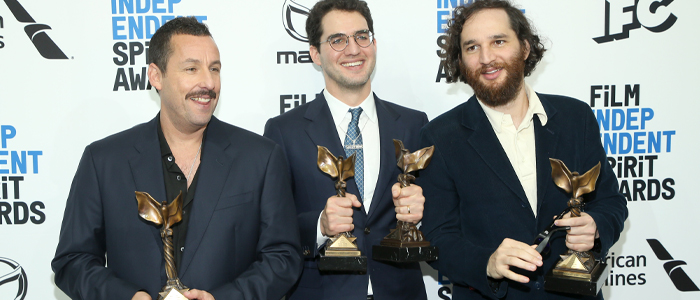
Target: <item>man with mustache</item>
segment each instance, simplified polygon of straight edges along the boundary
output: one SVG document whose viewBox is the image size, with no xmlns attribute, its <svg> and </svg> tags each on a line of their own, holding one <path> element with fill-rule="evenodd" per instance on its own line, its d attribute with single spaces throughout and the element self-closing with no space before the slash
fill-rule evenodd
<svg viewBox="0 0 700 300">
<path fill-rule="evenodd" d="M 396 219 L 417 224 L 422 217 L 424 199 L 420 186 L 414 185 L 401 189 L 396 181 L 399 172 L 392 139 L 402 140 L 406 148 L 417 151 L 419 129 L 428 122 L 426 114 L 379 99 L 372 91 L 371 78 L 376 63 L 377 41 L 374 37 L 373 21 L 367 3 L 357 0 L 324 0 L 316 3 L 310 12 L 306 25 L 312 59 L 322 70 L 326 87 L 317 98 L 267 122 L 264 135 L 274 140 L 283 148 L 290 166 L 303 250 L 304 266 L 300 280 L 290 292 L 287 299 L 390 299 L 403 300 L 427 298 L 419 263 L 387 263 L 372 259 L 372 246 L 377 245 L 397 224 Z M 320 272 L 318 266 L 320 249 L 333 235 L 350 231 L 356 238 L 358 248 L 367 259 L 367 273 Z M 335 197 L 334 179 L 320 171 L 317 165 L 317 145 L 326 147 L 336 156 L 348 157 L 355 153 L 355 176 L 347 181 L 347 193 L 345 197 Z"/>
<path fill-rule="evenodd" d="M 446 62 L 449 82 L 464 81 L 472 87 L 475 95 L 464 103 L 434 119 L 421 130 L 421 146 L 435 145 L 436 149 L 429 168 L 423 171 L 418 182 L 423 188 L 426 198 L 440 200 L 426 202 L 422 229 L 428 239 L 440 248 L 440 260 L 432 264 L 454 284 L 453 299 L 580 299 L 575 295 L 547 293 L 543 290 L 544 274 L 550 270 L 567 248 L 578 251 L 592 250 L 597 258 L 604 258 L 609 248 L 618 240 L 627 216 L 626 200 L 618 191 L 618 183 L 608 163 L 600 141 L 596 119 L 586 103 L 568 97 L 536 93 L 524 80 L 533 70 L 544 54 L 545 49 L 522 12 L 504 0 L 478 0 L 469 5 L 457 7 L 449 26 Z M 586 172 L 600 162 L 601 168 L 595 191 L 584 196 L 586 206 L 580 217 L 567 216 L 555 222 L 559 226 L 570 226 L 570 231 L 554 238 L 548 255 L 536 252 L 533 242 L 537 234 L 549 226 L 555 216 L 565 210 L 570 196 L 554 184 L 549 158 L 561 159 L 572 171 Z"/>
<path fill-rule="evenodd" d="M 174 264 L 180 281 L 191 289 L 183 294 L 189 299 L 262 299 L 279 300 L 295 282 L 301 270 L 300 248 L 296 218 L 287 166 L 282 150 L 271 141 L 256 134 L 223 122 L 213 116 L 219 97 L 221 64 L 218 48 L 206 26 L 193 17 L 179 17 L 167 22 L 155 32 L 150 42 L 149 80 L 160 96 L 162 110 L 153 120 L 93 143 L 86 148 L 75 176 L 68 198 L 55 257 L 52 262 L 56 285 L 73 299 L 156 299 L 166 281 L 163 245 L 158 228 L 140 217 L 135 191 L 146 192 L 159 202 L 170 202 L 181 194 L 182 220 L 173 226 Z"/>
</svg>

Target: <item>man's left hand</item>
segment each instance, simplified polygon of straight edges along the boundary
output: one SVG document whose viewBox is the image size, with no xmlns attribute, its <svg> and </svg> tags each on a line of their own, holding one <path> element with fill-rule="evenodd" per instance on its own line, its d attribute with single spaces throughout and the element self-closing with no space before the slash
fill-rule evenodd
<svg viewBox="0 0 700 300">
<path fill-rule="evenodd" d="M 206 300 L 215 300 L 215 299 L 212 295 L 207 292 L 202 290 L 192 289 L 191 290 L 184 292 L 184 294 L 183 295 L 189 299 Z"/>
<path fill-rule="evenodd" d="M 571 228 L 568 232 L 566 238 L 566 246 L 572 250 L 582 252 L 591 250 L 594 246 L 595 239 L 599 237 L 596 224 L 593 218 L 588 214 L 582 211 L 580 217 L 571 217 L 571 213 L 567 213 L 562 219 L 555 221 L 556 226 L 564 227 L 568 226 Z"/>
<path fill-rule="evenodd" d="M 399 183 L 395 183 L 392 187 L 392 194 L 395 207 L 396 217 L 399 220 L 416 224 L 420 222 L 423 216 L 425 198 L 424 198 L 421 187 L 413 184 L 402 189 Z"/>
</svg>

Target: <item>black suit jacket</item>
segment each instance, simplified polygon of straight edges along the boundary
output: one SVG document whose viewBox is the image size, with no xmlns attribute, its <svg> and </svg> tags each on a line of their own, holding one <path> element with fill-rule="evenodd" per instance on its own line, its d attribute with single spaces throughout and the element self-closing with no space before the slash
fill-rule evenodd
<svg viewBox="0 0 700 300">
<path fill-rule="evenodd" d="M 208 291 L 217 299 L 280 299 L 297 279 L 301 268 L 299 238 L 286 162 L 280 148 L 271 141 L 212 117 L 202 151 L 198 184 L 194 197 L 179 277 L 187 287 Z M 155 119 L 93 143 L 86 148 L 72 184 L 66 207 L 58 246 L 52 263 L 56 284 L 72 299 L 130 299 L 139 290 L 147 291 L 154 300 L 166 280 L 162 241 L 157 227 L 139 218 L 134 191 L 146 191 L 160 202 L 166 197 L 156 123 Z"/>
<path fill-rule="evenodd" d="M 315 100 L 269 120 L 266 125 L 264 136 L 271 138 L 281 146 L 286 155 L 292 177 L 294 198 L 297 210 L 305 262 L 301 278 L 289 295 L 289 299 L 366 299 L 368 274 L 356 274 L 320 273 L 317 267 L 318 255 L 316 240 L 318 218 L 329 197 L 335 195 L 334 180 L 317 168 L 317 145 L 326 146 L 335 156 L 345 154 L 325 97 L 320 93 Z M 375 96 L 380 138 L 380 171 L 372 202 L 367 214 L 360 208 L 356 208 L 353 218 L 354 228 L 353 234 L 357 237 L 357 243 L 363 255 L 368 256 L 368 273 L 372 279 L 374 296 L 378 299 L 427 299 L 419 263 L 401 264 L 388 264 L 372 260 L 372 246 L 377 245 L 396 223 L 391 187 L 396 181 L 400 171 L 396 164 L 395 152 L 392 139 L 400 139 L 409 150 L 417 149 L 419 129 L 428 122 L 426 114 L 381 100 Z M 348 179 L 346 192 L 359 195 L 358 189 L 354 179 Z"/>
<path fill-rule="evenodd" d="M 571 295 L 546 293 L 543 289 L 543 274 L 551 269 L 561 254 L 566 251 L 564 234 L 556 235 L 549 255 L 544 255 L 544 265 L 531 273 L 513 267 L 516 272 L 531 278 L 527 285 L 502 279 L 495 294 L 492 290 L 486 277 L 486 268 L 489 257 L 506 237 L 532 245 L 536 235 L 550 225 L 553 217 L 565 209 L 570 196 L 556 186 L 552 179 L 549 158 L 560 158 L 571 171 L 586 172 L 600 161 L 602 167 L 594 192 L 583 196 L 586 202 L 585 211 L 595 219 L 602 244 L 601 259 L 618 239 L 627 215 L 626 200 L 618 191 L 618 184 L 601 145 L 598 126 L 591 110 L 585 103 L 568 97 L 538 94 L 548 117 L 546 125 L 542 126 L 538 117 L 534 116 L 537 174 L 537 217 L 535 217 L 524 191 L 486 115 L 474 97 L 430 122 L 421 132 L 421 146 L 435 145 L 436 149 L 430 166 L 424 170 L 418 182 L 423 188 L 426 199 L 437 199 L 426 203 L 422 229 L 428 239 L 440 248 L 440 259 L 433 265 L 454 284 L 453 299 L 481 299 L 485 298 L 526 299 L 568 299 Z"/>
</svg>

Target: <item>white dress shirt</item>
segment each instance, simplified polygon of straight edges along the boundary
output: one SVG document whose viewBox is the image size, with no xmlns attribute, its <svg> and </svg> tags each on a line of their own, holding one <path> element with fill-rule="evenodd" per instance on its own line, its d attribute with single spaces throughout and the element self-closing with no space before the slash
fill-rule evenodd
<svg viewBox="0 0 700 300">
<path fill-rule="evenodd" d="M 515 128 L 511 115 L 499 112 L 485 105 L 480 100 L 479 103 L 483 109 L 511 164 L 514 169 L 527 197 L 528 201 L 536 218 L 537 215 L 537 176 L 534 125 L 533 119 L 536 114 L 543 126 L 547 123 L 547 116 L 542 105 L 540 100 L 534 91 L 525 83 L 526 94 L 529 100 L 528 108 L 524 117 L 518 128 Z"/>
<path fill-rule="evenodd" d="M 361 199 L 366 214 L 371 205 L 378 178 L 380 166 L 380 142 L 378 120 L 375 103 L 372 90 L 368 96 L 358 107 L 362 108 L 358 126 L 363 140 L 364 180 L 364 194 Z M 344 147 L 347 130 L 352 118 L 352 114 L 349 111 L 352 107 L 344 103 L 336 98 L 324 89 L 323 93 L 329 107 L 336 129 L 339 138 Z M 319 215 L 317 230 L 317 245 L 322 245 L 328 238 L 321 233 L 320 226 L 320 220 L 321 216 Z M 368 295 L 372 294 L 371 278 L 368 287 Z M 345 153 L 333 153 L 336 157 L 341 156 L 346 157 Z"/>
</svg>

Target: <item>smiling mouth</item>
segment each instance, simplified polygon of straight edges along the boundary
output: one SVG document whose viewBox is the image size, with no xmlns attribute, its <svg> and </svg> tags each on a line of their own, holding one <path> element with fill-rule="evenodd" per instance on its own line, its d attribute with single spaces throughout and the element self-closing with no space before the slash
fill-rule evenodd
<svg viewBox="0 0 700 300">
<path fill-rule="evenodd" d="M 211 100 L 211 98 L 206 98 L 194 97 L 189 98 L 189 99 L 199 103 L 204 104 L 209 103 Z"/>
<path fill-rule="evenodd" d="M 495 69 L 491 71 L 485 72 L 482 74 L 493 74 L 503 69 L 501 68 L 497 68 L 499 69 Z"/>
<path fill-rule="evenodd" d="M 350 67 L 359 66 L 363 64 L 365 62 L 361 61 L 357 61 L 355 62 L 340 64 L 345 67 Z"/>
<path fill-rule="evenodd" d="M 189 93 L 186 95 L 186 99 L 188 99 L 200 104 L 206 104 L 210 103 L 212 99 L 216 99 L 216 92 L 212 90 L 200 90 L 198 91 Z"/>
</svg>

